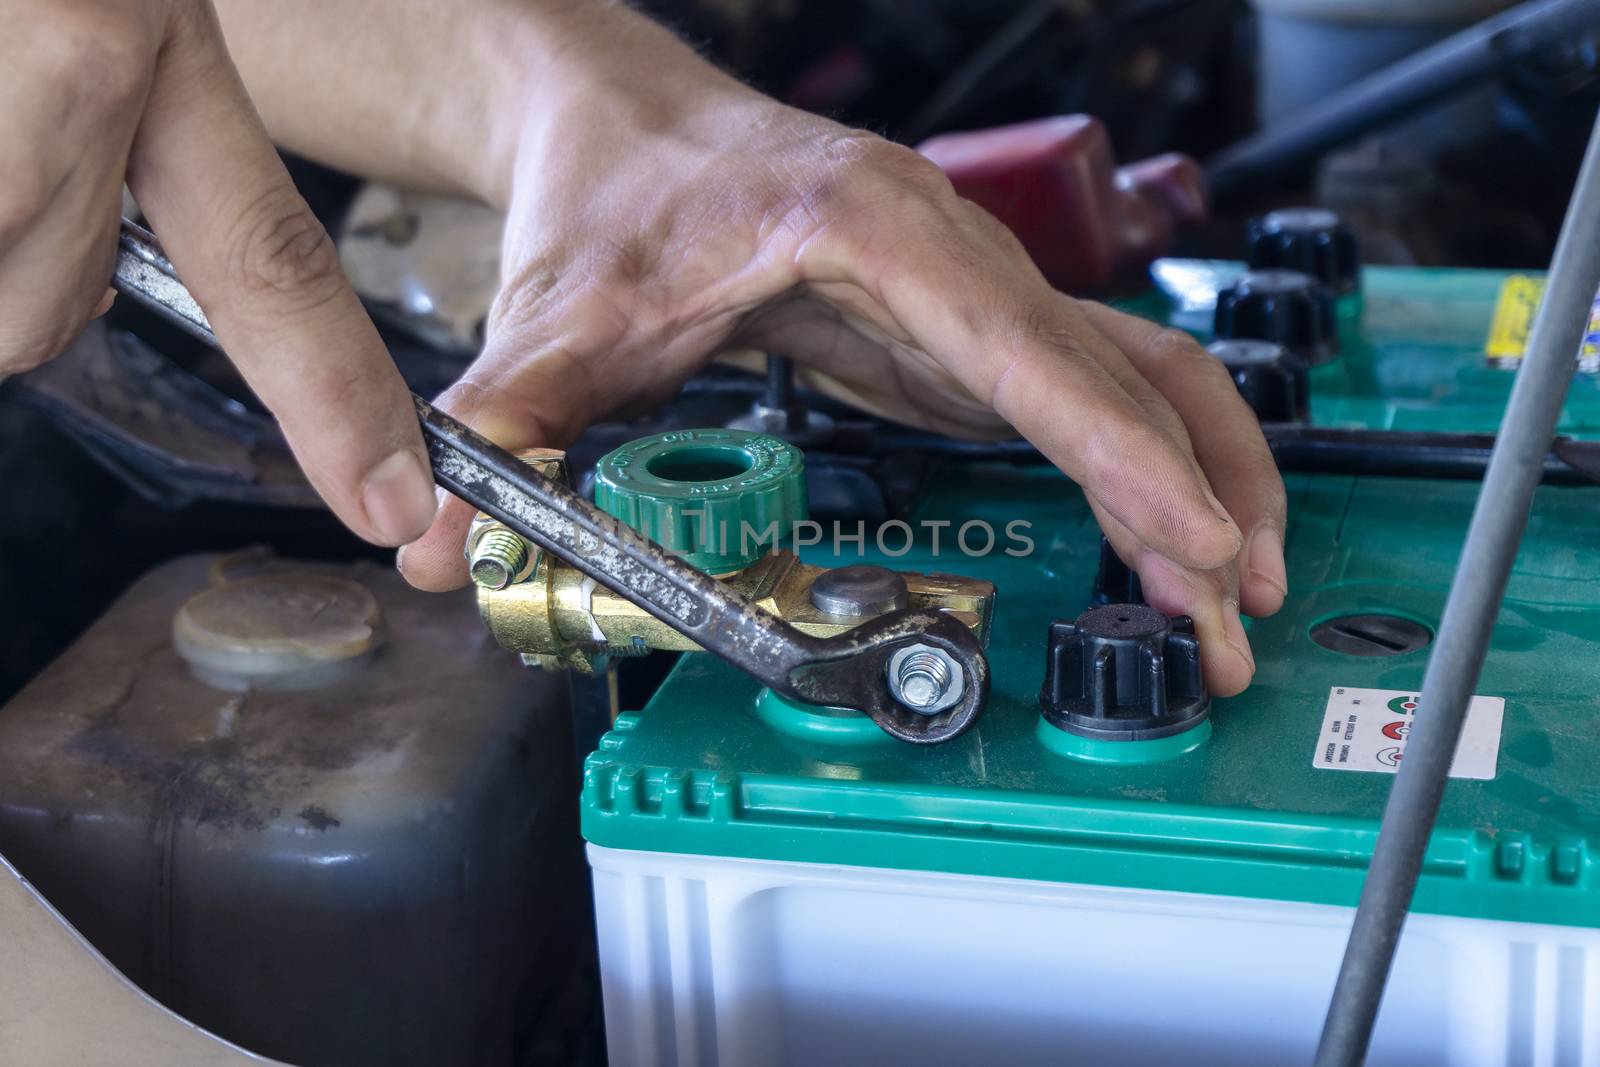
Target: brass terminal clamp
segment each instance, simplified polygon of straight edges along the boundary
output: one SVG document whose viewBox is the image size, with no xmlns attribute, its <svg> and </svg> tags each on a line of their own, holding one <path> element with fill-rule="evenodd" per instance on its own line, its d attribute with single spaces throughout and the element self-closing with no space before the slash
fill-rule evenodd
<svg viewBox="0 0 1600 1067">
<path fill-rule="evenodd" d="M 866 564 L 829 569 L 805 563 L 784 543 L 795 522 L 806 518 L 802 455 L 782 441 L 745 430 L 680 430 L 635 441 L 602 458 L 596 470 L 596 500 L 603 509 L 708 572 L 745 601 L 807 635 L 824 638 L 844 633 L 867 621 L 911 608 L 937 611 L 986 640 L 995 591 L 991 582 L 953 575 L 900 572 Z M 658 650 L 695 651 L 702 647 L 679 630 L 524 539 L 487 514 L 478 513 L 465 545 L 482 617 L 497 641 L 532 665 L 591 673 L 604 669 L 610 659 Z M 909 646 L 889 680 L 902 702 L 914 707 L 947 706 L 961 680 L 955 664 L 940 649 Z M 570 481 L 561 451 L 527 450 L 518 457 L 550 479 Z"/>
</svg>

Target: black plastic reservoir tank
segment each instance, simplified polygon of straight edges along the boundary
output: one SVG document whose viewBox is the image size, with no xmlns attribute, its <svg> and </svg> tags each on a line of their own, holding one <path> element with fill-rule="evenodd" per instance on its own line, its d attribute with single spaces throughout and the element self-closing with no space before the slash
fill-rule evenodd
<svg viewBox="0 0 1600 1067">
<path fill-rule="evenodd" d="M 415 592 L 388 566 L 302 564 L 248 555 L 180 558 L 141 578 L 78 642 L 0 711 L 0 850 L 115 966 L 179 1014 L 252 1051 L 306 1067 L 511 1064 L 520 1038 L 537 1031 L 541 1008 L 566 1001 L 590 923 L 574 801 L 578 789 L 563 678 L 524 668 L 487 636 L 470 595 Z"/>
</svg>

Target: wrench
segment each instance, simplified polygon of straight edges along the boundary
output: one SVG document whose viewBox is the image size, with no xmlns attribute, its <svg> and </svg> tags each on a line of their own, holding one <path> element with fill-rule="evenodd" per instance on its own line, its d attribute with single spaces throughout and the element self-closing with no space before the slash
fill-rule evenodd
<svg viewBox="0 0 1600 1067">
<path fill-rule="evenodd" d="M 544 476 L 413 393 L 436 483 L 786 697 L 805 703 L 864 711 L 889 735 L 914 744 L 949 741 L 970 726 L 984 705 L 989 683 L 987 663 L 977 637 L 962 622 L 934 609 L 905 609 L 875 618 L 828 639 L 808 635 L 751 604 L 724 584 L 684 562 L 598 508 L 564 484 Z M 115 289 L 212 348 L 220 347 L 208 320 L 152 234 L 124 219 L 112 283 Z M 930 716 L 898 702 L 890 687 L 888 667 L 893 654 L 919 643 L 942 650 L 963 672 L 962 698 L 951 707 Z"/>
</svg>

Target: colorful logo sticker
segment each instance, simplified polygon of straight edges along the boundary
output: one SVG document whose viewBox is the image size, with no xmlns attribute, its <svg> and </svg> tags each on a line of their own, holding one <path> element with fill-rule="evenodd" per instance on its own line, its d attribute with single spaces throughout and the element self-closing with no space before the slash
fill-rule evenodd
<svg viewBox="0 0 1600 1067">
<path fill-rule="evenodd" d="M 1403 762 L 1404 750 L 1417 719 L 1421 695 L 1415 692 L 1347 687 L 1331 688 L 1312 756 L 1314 767 L 1330 770 L 1395 773 Z M 1488 780 L 1496 775 L 1505 704 L 1504 698 L 1473 695 L 1468 704 L 1460 738 L 1449 771 L 1451 777 Z"/>
<path fill-rule="evenodd" d="M 1396 714 L 1409 716 L 1414 715 L 1418 705 L 1418 695 L 1410 694 L 1393 697 L 1387 703 L 1387 708 Z"/>
</svg>

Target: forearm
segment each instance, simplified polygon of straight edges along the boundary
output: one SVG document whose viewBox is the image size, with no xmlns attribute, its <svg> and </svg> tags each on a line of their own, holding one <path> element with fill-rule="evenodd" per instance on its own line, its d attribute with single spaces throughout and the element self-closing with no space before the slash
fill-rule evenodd
<svg viewBox="0 0 1600 1067">
<path fill-rule="evenodd" d="M 597 0 L 477 0 L 449 5 L 430 0 L 215 0 L 232 54 L 273 137 L 286 148 L 342 169 L 407 185 L 468 194 L 502 207 L 508 202 L 514 161 L 532 124 L 586 101 L 629 99 L 668 111 L 690 96 L 747 92 L 703 62 L 672 35 L 620 4 Z"/>
</svg>

